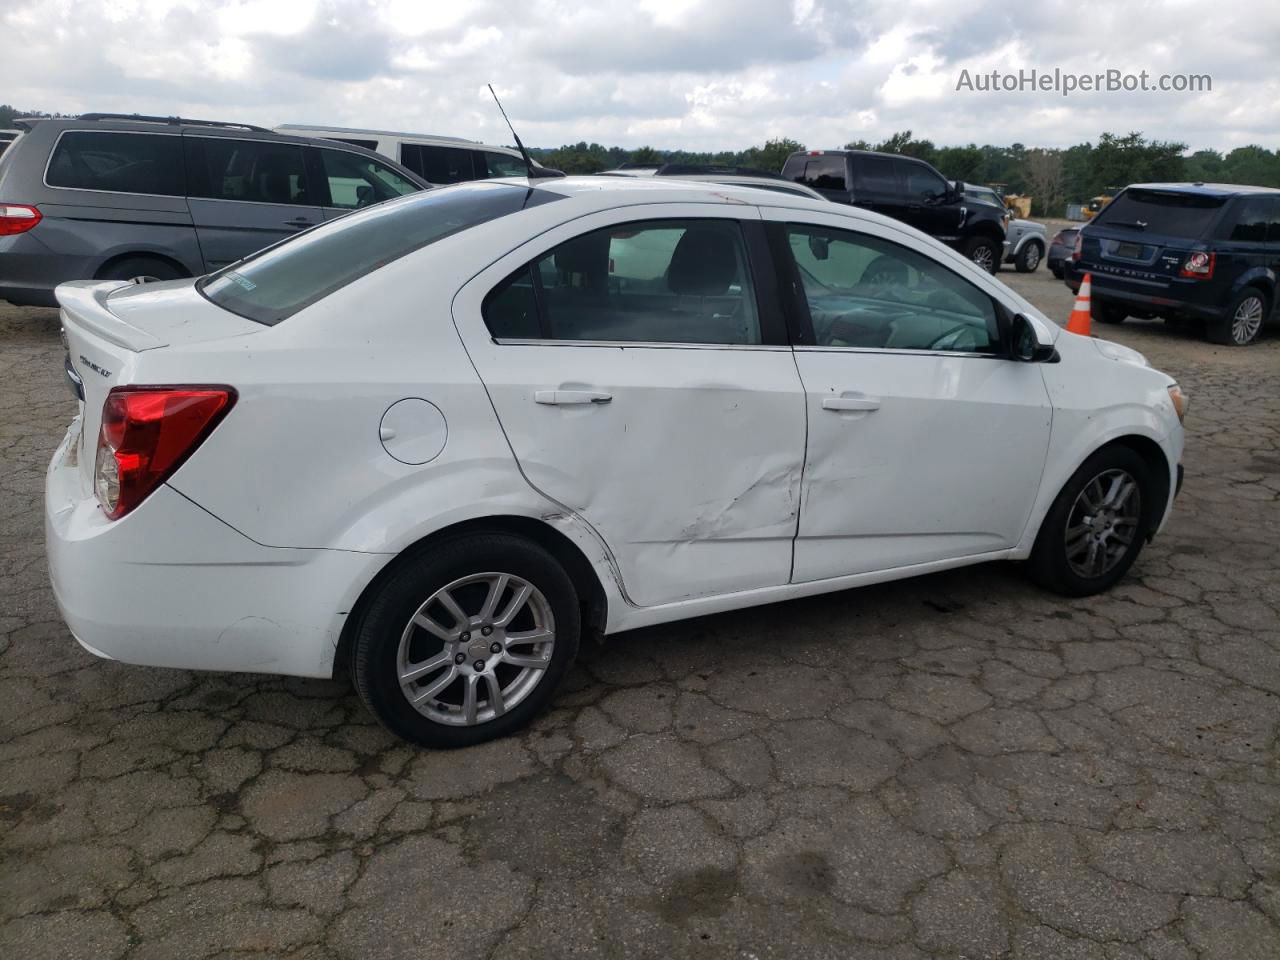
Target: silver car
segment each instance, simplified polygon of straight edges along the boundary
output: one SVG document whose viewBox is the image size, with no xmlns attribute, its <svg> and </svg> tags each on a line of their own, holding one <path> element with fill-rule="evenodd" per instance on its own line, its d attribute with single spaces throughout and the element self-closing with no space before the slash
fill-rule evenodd
<svg viewBox="0 0 1280 960">
<path fill-rule="evenodd" d="M 992 188 L 966 184 L 963 190 L 967 199 L 996 206 L 1006 211 L 1006 233 L 1002 263 L 1013 263 L 1017 272 L 1031 272 L 1037 269 L 1048 248 L 1047 234 L 1044 226 L 1032 220 L 1013 218 L 1000 196 Z"/>
</svg>

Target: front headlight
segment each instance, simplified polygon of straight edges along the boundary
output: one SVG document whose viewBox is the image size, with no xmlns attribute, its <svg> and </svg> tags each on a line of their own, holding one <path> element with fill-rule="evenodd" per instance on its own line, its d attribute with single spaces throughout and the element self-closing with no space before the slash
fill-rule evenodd
<svg viewBox="0 0 1280 960">
<path fill-rule="evenodd" d="M 1176 383 L 1168 387 L 1168 392 L 1174 408 L 1181 424 L 1184 420 L 1189 405 L 1189 398 L 1183 391 L 1179 385 Z"/>
</svg>

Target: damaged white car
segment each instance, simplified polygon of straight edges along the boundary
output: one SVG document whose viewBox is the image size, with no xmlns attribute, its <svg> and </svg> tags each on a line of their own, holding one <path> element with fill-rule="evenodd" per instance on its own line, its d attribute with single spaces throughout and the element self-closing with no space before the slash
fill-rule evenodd
<svg viewBox="0 0 1280 960">
<path fill-rule="evenodd" d="M 457 747 L 506 733 L 526 723 L 548 700 L 574 657 L 580 638 L 1004 558 L 1025 560 L 1038 581 L 1067 594 L 1085 595 L 1113 585 L 1166 520 L 1180 477 L 1185 399 L 1174 382 L 1125 348 L 1061 332 L 1023 299 L 950 249 L 899 222 L 860 209 L 746 188 L 663 180 L 573 179 L 469 183 L 412 195 L 325 224 L 198 281 L 71 283 L 58 288 L 68 348 L 65 371 L 82 405 L 46 477 L 48 556 L 59 606 L 77 640 L 95 654 L 136 664 L 323 677 L 348 667 L 362 699 L 390 730 L 420 744 Z"/>
</svg>

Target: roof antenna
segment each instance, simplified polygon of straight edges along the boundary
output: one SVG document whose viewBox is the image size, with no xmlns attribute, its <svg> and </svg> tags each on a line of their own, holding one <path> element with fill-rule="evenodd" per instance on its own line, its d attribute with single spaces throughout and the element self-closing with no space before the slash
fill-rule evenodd
<svg viewBox="0 0 1280 960">
<path fill-rule="evenodd" d="M 515 140 L 516 145 L 526 165 L 528 179 L 532 180 L 537 178 L 556 177 L 556 174 L 535 165 L 506 114 L 504 109 L 491 84 L 486 84 L 511 132 Z"/>
</svg>

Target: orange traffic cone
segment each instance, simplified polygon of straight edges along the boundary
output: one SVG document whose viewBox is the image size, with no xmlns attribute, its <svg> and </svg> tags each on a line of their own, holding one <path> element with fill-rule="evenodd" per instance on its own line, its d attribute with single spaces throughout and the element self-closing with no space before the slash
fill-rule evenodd
<svg viewBox="0 0 1280 960">
<path fill-rule="evenodd" d="M 1091 274 L 1086 273 L 1079 288 L 1076 300 L 1066 326 L 1066 331 L 1085 336 L 1091 336 Z"/>
</svg>

